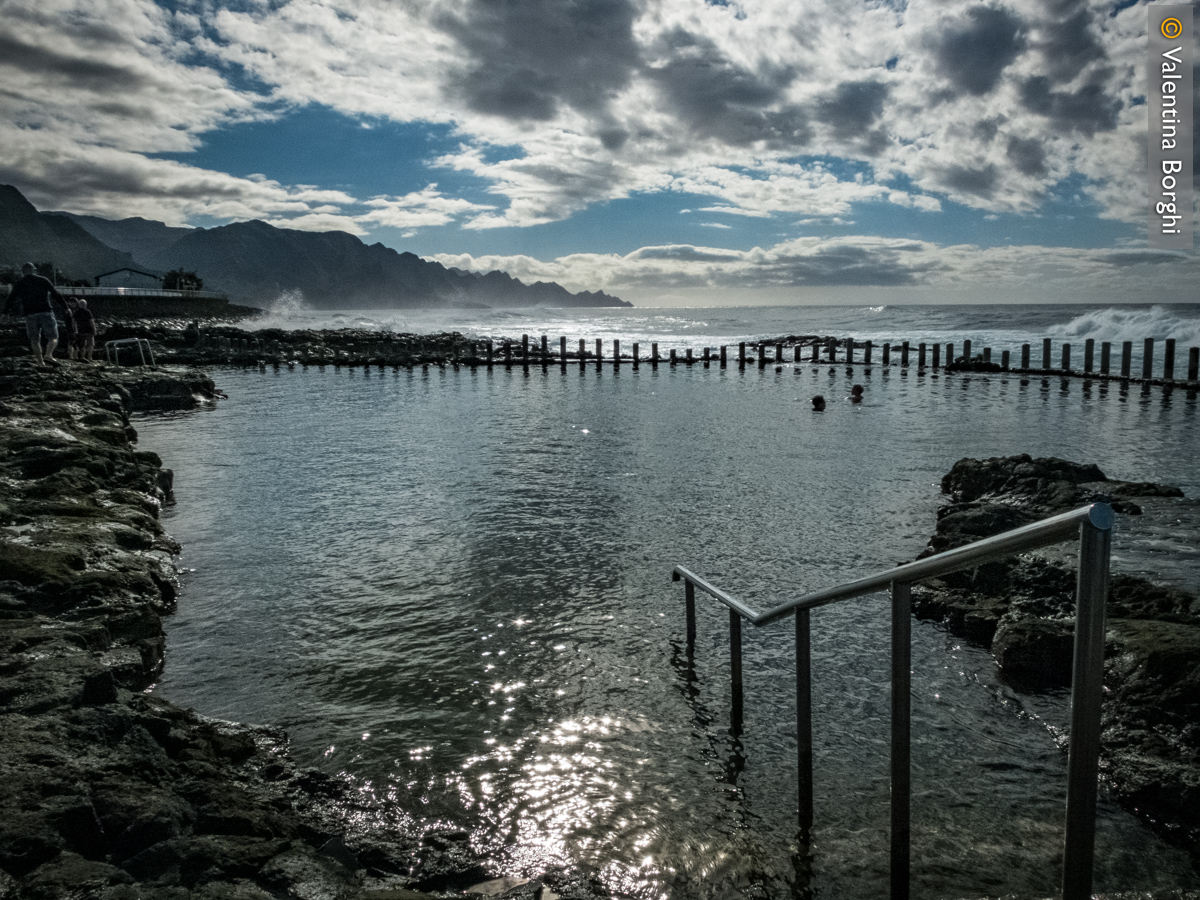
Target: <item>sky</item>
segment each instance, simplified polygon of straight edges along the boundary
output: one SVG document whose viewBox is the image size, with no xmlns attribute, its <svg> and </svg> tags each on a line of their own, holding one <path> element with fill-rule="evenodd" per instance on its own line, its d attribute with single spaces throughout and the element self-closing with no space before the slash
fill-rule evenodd
<svg viewBox="0 0 1200 900">
<path fill-rule="evenodd" d="M 871 302 L 1200 302 L 1200 265 L 1194 252 L 1147 250 L 1146 5 L 1125 0 L 745 0 L 241 0 L 0 0 L 0 183 L 12 183 L 40 209 L 208 227 L 252 219 L 301 230 L 338 230 L 471 271 L 503 270 L 526 281 L 554 280 L 573 290 L 603 290 L 643 306 Z"/>
</svg>

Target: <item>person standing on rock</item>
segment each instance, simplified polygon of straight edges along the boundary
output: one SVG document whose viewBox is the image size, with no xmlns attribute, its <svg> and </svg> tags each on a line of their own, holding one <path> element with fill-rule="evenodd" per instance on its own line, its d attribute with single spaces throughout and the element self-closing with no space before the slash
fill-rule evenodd
<svg viewBox="0 0 1200 900">
<path fill-rule="evenodd" d="M 93 313 L 89 310 L 85 299 L 79 297 L 75 313 L 76 335 L 76 358 L 81 360 L 92 361 L 95 338 L 97 333 L 97 327 Z"/>
<path fill-rule="evenodd" d="M 24 315 L 27 331 L 36 363 L 40 366 L 44 364 L 55 366 L 59 365 L 52 357 L 58 341 L 58 330 L 53 303 L 65 312 L 66 308 L 65 301 L 50 280 L 36 274 L 34 263 L 25 263 L 22 268 L 22 276 L 14 283 L 4 310 L 5 315 Z M 43 335 L 47 341 L 44 354 L 41 343 Z"/>
</svg>

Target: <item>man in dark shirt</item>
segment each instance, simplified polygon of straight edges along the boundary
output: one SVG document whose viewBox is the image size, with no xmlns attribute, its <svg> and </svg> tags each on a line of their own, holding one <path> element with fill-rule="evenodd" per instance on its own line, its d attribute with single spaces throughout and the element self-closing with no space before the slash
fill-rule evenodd
<svg viewBox="0 0 1200 900">
<path fill-rule="evenodd" d="M 28 335 L 35 360 L 39 366 L 44 363 L 53 366 L 59 365 L 52 357 L 58 341 L 58 332 L 53 303 L 65 312 L 66 308 L 64 299 L 49 280 L 35 274 L 35 266 L 31 263 L 25 263 L 22 268 L 23 276 L 14 283 L 4 311 L 6 315 L 24 314 Z M 41 342 L 43 334 L 47 340 L 44 357 Z"/>
</svg>

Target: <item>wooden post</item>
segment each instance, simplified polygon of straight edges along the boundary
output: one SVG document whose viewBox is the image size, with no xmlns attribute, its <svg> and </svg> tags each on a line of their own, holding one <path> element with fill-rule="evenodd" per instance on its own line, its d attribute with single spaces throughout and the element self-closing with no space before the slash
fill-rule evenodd
<svg viewBox="0 0 1200 900">
<path fill-rule="evenodd" d="M 709 367 L 711 356 L 711 352 L 709 347 L 704 347 L 702 353 L 702 360 L 705 367 Z"/>
<path fill-rule="evenodd" d="M 972 341 L 968 339 L 963 341 L 963 357 L 968 364 L 972 361 Z"/>
<path fill-rule="evenodd" d="M 775 347 L 775 357 L 774 361 L 777 365 L 783 361 L 783 343 L 777 343 Z"/>
<path fill-rule="evenodd" d="M 596 364 L 598 371 L 602 366 L 602 339 L 595 339 L 596 360 Z"/>
<path fill-rule="evenodd" d="M 746 360 L 746 342 L 739 342 L 739 369 L 744 369 Z"/>
<path fill-rule="evenodd" d="M 991 348 L 985 347 L 983 350 L 983 360 L 986 364 L 991 362 Z"/>
<path fill-rule="evenodd" d="M 693 364 L 693 353 L 691 348 L 687 348 L 685 352 L 686 360 L 685 360 L 687 365 L 690 366 Z"/>
<path fill-rule="evenodd" d="M 1111 351 L 1111 342 L 1102 342 L 1101 347 L 1100 374 L 1106 376 L 1110 374 Z"/>
<path fill-rule="evenodd" d="M 1148 380 L 1152 378 L 1152 371 L 1154 347 L 1154 338 L 1146 338 L 1144 342 L 1142 378 Z"/>
<path fill-rule="evenodd" d="M 726 368 L 727 364 L 727 346 L 723 344 L 720 348 L 720 368 Z"/>
<path fill-rule="evenodd" d="M 935 342 L 932 346 L 932 368 L 939 369 L 941 361 L 940 358 L 941 345 Z"/>
<path fill-rule="evenodd" d="M 1165 340 L 1163 378 L 1168 381 L 1174 381 L 1175 353 L 1176 340 L 1174 338 Z"/>
<path fill-rule="evenodd" d="M 639 342 L 634 342 L 632 346 L 632 366 L 635 371 L 639 368 Z"/>
<path fill-rule="evenodd" d="M 798 343 L 793 346 L 793 359 L 794 363 L 802 363 L 802 346 Z"/>
<path fill-rule="evenodd" d="M 1025 370 L 1029 369 L 1030 365 L 1031 348 L 1030 344 L 1027 343 L 1022 345 L 1021 352 L 1021 368 Z"/>
<path fill-rule="evenodd" d="M 837 344 L 835 339 L 830 339 L 827 345 L 828 361 L 831 363 L 836 363 L 837 361 L 836 353 L 837 349 Z"/>
<path fill-rule="evenodd" d="M 487 365 L 490 369 L 494 363 L 494 346 L 492 340 L 487 340 Z"/>
<path fill-rule="evenodd" d="M 1006 349 L 1002 351 L 1001 358 L 1001 366 L 1003 370 L 1008 371 L 1010 367 L 1010 351 Z"/>
<path fill-rule="evenodd" d="M 905 368 L 909 367 L 909 359 L 910 341 L 903 341 L 901 347 L 901 366 Z"/>
<path fill-rule="evenodd" d="M 619 368 L 620 362 L 620 342 L 618 339 L 614 339 L 613 344 L 613 349 L 614 369 Z"/>
<path fill-rule="evenodd" d="M 853 338 L 847 338 L 845 342 L 846 352 L 846 363 L 851 366 L 854 362 L 854 342 Z"/>
<path fill-rule="evenodd" d="M 1051 339 L 1047 338 L 1043 339 L 1042 354 L 1042 365 L 1041 367 L 1043 371 L 1049 371 L 1052 365 L 1051 358 L 1052 352 L 1051 343 Z"/>
<path fill-rule="evenodd" d="M 669 363 L 672 368 L 676 366 L 677 362 L 677 352 L 675 348 L 671 348 L 669 356 Z"/>
<path fill-rule="evenodd" d="M 529 363 L 529 339 L 527 334 L 522 334 L 522 365 L 527 368 Z"/>
<path fill-rule="evenodd" d="M 1071 368 L 1071 345 L 1065 342 L 1062 346 L 1061 367 L 1064 372 L 1069 372 Z"/>
<path fill-rule="evenodd" d="M 658 342 L 652 342 L 651 363 L 653 369 L 657 369 L 659 359 Z"/>
<path fill-rule="evenodd" d="M 512 345 L 510 341 L 505 341 L 504 346 L 505 367 L 511 367 L 512 363 Z"/>
<path fill-rule="evenodd" d="M 819 346 L 818 342 L 814 340 L 811 351 L 811 363 L 819 363 Z"/>
<path fill-rule="evenodd" d="M 864 364 L 868 366 L 872 365 L 873 346 L 873 342 L 869 340 L 864 343 Z"/>
<path fill-rule="evenodd" d="M 1122 345 L 1121 378 L 1128 379 L 1131 375 L 1132 351 L 1132 341 L 1123 341 Z"/>
<path fill-rule="evenodd" d="M 1094 356 L 1095 340 L 1090 338 L 1085 341 L 1084 358 L 1084 373 L 1089 374 L 1093 373 L 1094 361 Z"/>
<path fill-rule="evenodd" d="M 760 370 L 766 367 L 766 344 L 760 342 L 758 348 L 757 365 Z"/>
<path fill-rule="evenodd" d="M 578 361 L 582 372 L 582 370 L 586 363 L 586 345 L 584 339 L 579 339 L 578 344 Z"/>
<path fill-rule="evenodd" d="M 890 352 L 891 348 L 890 341 L 885 341 L 882 347 L 882 366 L 890 366 Z"/>
<path fill-rule="evenodd" d="M 926 366 L 926 344 L 922 342 L 918 344 L 918 369 L 923 370 Z"/>
<path fill-rule="evenodd" d="M 560 365 L 565 368 L 567 360 L 567 345 L 565 336 L 560 336 Z"/>
<path fill-rule="evenodd" d="M 1193 347 L 1189 349 L 1189 354 L 1187 378 L 1188 382 L 1195 382 L 1200 379 L 1200 348 Z"/>
<path fill-rule="evenodd" d="M 955 360 L 953 343 L 949 342 L 946 345 L 946 366 L 948 367 L 952 365 Z"/>
</svg>

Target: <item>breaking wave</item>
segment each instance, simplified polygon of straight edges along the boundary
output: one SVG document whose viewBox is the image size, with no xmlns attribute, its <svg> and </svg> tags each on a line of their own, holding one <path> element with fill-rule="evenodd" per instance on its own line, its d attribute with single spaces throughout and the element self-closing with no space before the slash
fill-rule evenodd
<svg viewBox="0 0 1200 900">
<path fill-rule="evenodd" d="M 1113 307 L 1096 310 L 1081 315 L 1062 325 L 1052 326 L 1049 330 L 1052 335 L 1066 339 L 1092 339 L 1112 342 L 1150 338 L 1158 340 L 1173 338 L 1182 346 L 1200 346 L 1200 309 L 1193 308 L 1190 315 L 1181 315 L 1180 310 L 1160 305 L 1146 307 L 1121 308 Z"/>
</svg>

